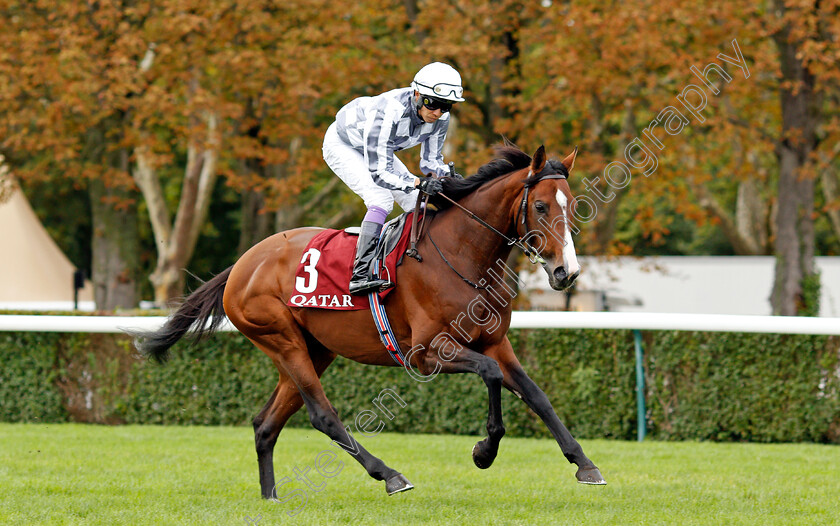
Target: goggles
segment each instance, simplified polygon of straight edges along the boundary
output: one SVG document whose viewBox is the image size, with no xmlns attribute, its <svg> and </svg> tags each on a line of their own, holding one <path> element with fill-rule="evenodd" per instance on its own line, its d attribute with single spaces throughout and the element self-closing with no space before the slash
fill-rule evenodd
<svg viewBox="0 0 840 526">
<path fill-rule="evenodd" d="M 442 113 L 446 113 L 450 111 L 453 104 L 451 102 L 442 100 L 427 96 L 423 96 L 422 99 L 423 106 L 432 111 L 440 109 Z"/>
<path fill-rule="evenodd" d="M 463 90 L 462 86 L 458 85 L 442 83 L 435 84 L 434 86 L 429 86 L 418 83 L 417 84 L 433 91 L 437 95 L 444 97 L 453 96 L 458 99 L 462 99 Z"/>
</svg>

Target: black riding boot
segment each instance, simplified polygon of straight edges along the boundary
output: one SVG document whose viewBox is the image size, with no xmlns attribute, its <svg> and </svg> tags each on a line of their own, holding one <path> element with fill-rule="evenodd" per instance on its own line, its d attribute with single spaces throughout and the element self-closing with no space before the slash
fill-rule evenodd
<svg viewBox="0 0 840 526">
<path fill-rule="evenodd" d="M 373 292 L 381 292 L 395 285 L 386 280 L 371 277 L 371 264 L 374 258 L 377 243 L 382 226 L 377 223 L 366 221 L 362 221 L 361 229 L 357 242 L 353 271 L 349 286 L 349 292 L 354 295 L 363 295 Z"/>
</svg>

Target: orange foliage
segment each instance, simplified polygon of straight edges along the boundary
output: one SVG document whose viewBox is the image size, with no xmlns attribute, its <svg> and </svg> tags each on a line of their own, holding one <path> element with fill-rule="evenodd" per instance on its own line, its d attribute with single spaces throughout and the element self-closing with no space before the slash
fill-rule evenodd
<svg viewBox="0 0 840 526">
<path fill-rule="evenodd" d="M 221 120 L 220 170 L 234 187 L 267 190 L 276 205 L 292 199 L 316 177 L 331 177 L 320 156 L 321 139 L 335 112 L 350 99 L 408 85 L 416 69 L 430 60 L 448 61 L 462 72 L 468 101 L 453 109 L 458 128 L 450 140 L 460 172 L 472 173 L 504 135 L 528 151 L 543 143 L 556 157 L 580 146 L 575 186 L 583 192 L 583 178 L 599 175 L 609 162 L 623 158 L 623 149 L 689 84 L 700 82 L 690 69 L 716 62 L 732 76 L 718 96 L 709 93 L 702 124 L 693 118 L 680 135 L 666 137 L 656 172 L 645 178 L 637 169 L 623 199 L 633 199 L 641 208 L 666 198 L 677 212 L 701 224 L 711 217 L 688 188 L 703 186 L 729 206 L 737 182 L 751 178 L 760 181 L 765 200 L 772 198 L 776 142 L 797 137 L 781 135 L 779 93 L 782 75 L 773 37 L 788 27 L 788 38 L 800 41 L 801 58 L 826 93 L 821 148 L 840 142 L 837 89 L 840 81 L 840 19 L 837 0 L 814 3 L 788 0 L 785 14 L 748 0 L 711 3 L 702 1 L 542 2 L 463 0 L 442 3 L 372 0 L 350 3 L 310 0 L 240 2 L 165 0 L 128 6 L 118 1 L 58 2 L 0 1 L 6 20 L 0 34 L 0 148 L 12 163 L 16 157 L 42 159 L 16 172 L 22 177 L 38 177 L 52 169 L 73 177 L 105 177 L 112 184 L 131 185 L 129 174 L 106 168 L 108 152 L 148 145 L 160 167 L 182 163 L 186 144 L 206 141 L 202 115 L 213 111 Z M 738 40 L 752 75 L 748 78 L 716 57 L 721 53 L 732 55 L 731 40 Z M 668 221 L 651 217 L 648 209 L 642 226 L 653 241 L 667 234 Z M 600 218 L 582 230 L 584 251 L 597 231 Z M 283 165 L 282 179 L 257 168 Z"/>
</svg>

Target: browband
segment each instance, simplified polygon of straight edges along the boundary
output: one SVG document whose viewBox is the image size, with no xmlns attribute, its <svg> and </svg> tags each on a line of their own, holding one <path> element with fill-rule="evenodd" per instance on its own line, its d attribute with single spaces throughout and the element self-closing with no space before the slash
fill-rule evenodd
<svg viewBox="0 0 840 526">
<path fill-rule="evenodd" d="M 541 180 L 546 179 L 568 179 L 568 169 L 560 161 L 548 160 L 540 172 L 533 176 L 533 181 L 527 184 L 526 186 L 532 186 Z"/>
</svg>

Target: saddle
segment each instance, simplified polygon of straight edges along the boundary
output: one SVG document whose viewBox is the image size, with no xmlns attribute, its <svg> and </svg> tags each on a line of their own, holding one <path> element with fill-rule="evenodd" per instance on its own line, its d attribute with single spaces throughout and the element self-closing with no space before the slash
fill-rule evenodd
<svg viewBox="0 0 840 526">
<path fill-rule="evenodd" d="M 351 296 L 348 289 L 356 247 L 358 229 L 337 230 L 327 229 L 313 237 L 305 248 L 295 274 L 295 289 L 285 303 L 292 307 L 310 307 L 334 310 L 366 310 L 370 308 L 369 298 L 365 296 Z M 408 213 L 399 216 L 386 224 L 380 237 L 376 257 L 373 263 L 392 282 L 396 280 L 396 269 L 402 262 L 410 237 L 410 228 L 406 227 L 413 214 Z M 393 288 L 378 294 L 383 299 Z"/>
<path fill-rule="evenodd" d="M 378 264 L 379 268 L 386 268 L 385 263 L 386 258 L 394 252 L 401 240 L 402 235 L 404 234 L 405 226 L 412 213 L 404 213 L 385 224 L 381 233 L 377 246 L 374 259 L 374 263 Z M 344 232 L 354 236 L 358 236 L 360 232 L 360 227 L 349 227 L 344 229 Z M 404 254 L 398 254 L 396 265 L 399 266 L 402 262 Z"/>
</svg>

